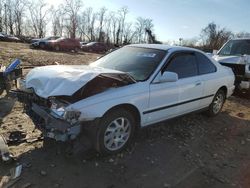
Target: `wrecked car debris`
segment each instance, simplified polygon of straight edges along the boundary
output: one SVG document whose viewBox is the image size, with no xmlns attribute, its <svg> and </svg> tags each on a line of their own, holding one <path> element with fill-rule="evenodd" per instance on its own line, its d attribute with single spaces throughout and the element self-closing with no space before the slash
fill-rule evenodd
<svg viewBox="0 0 250 188">
<path fill-rule="evenodd" d="M 18 80 L 18 90 L 11 92 L 11 96 L 16 97 L 25 105 L 25 109 L 40 129 L 44 133 L 45 137 L 52 138 L 58 141 L 66 141 L 75 139 L 81 131 L 81 123 L 80 118 L 82 112 L 72 109 L 65 111 L 65 109 L 68 105 L 103 92 L 109 89 L 125 86 L 137 82 L 129 75 L 122 72 L 98 67 L 80 66 L 73 66 L 58 65 L 54 66 L 37 67 L 29 72 L 25 80 Z"/>
<path fill-rule="evenodd" d="M 6 140 L 5 140 L 4 136 L 0 135 L 0 155 L 3 161 L 6 162 L 10 160 L 11 160 L 11 158 L 8 147 Z"/>
<path fill-rule="evenodd" d="M 0 175 L 0 187 L 3 188 L 8 188 L 12 186 L 18 181 L 21 179 L 19 178 L 21 174 L 22 170 L 22 166 L 23 165 L 19 164 L 15 167 L 10 169 L 9 174 L 6 175 L 2 177 Z"/>
<path fill-rule="evenodd" d="M 25 83 L 20 84 L 21 88 L 18 89 L 27 91 L 28 88 L 32 88 L 36 94 L 40 97 L 47 99 L 48 97 L 55 96 L 71 96 L 81 88 L 85 86 L 88 82 L 100 75 L 105 75 L 107 76 L 111 74 L 113 79 L 117 79 L 127 74 L 125 73 L 114 70 L 97 67 L 92 67 L 84 65 L 70 65 L 72 66 L 66 65 L 54 65 L 50 66 L 37 67 L 31 70 L 26 77 Z M 132 78 L 130 77 L 131 82 L 135 82 Z M 33 90 L 28 90 L 31 92 Z M 129 75 L 126 76 L 129 77 Z"/>
<path fill-rule="evenodd" d="M 14 84 L 14 80 L 15 81 L 22 76 L 22 69 L 20 67 L 21 61 L 18 59 L 16 59 L 10 64 L 6 67 L 4 67 L 0 65 L 0 95 L 2 94 L 5 89 L 7 92 L 8 93 L 12 86 L 17 84 L 16 83 L 16 81 Z"/>
<path fill-rule="evenodd" d="M 132 45 L 126 46 L 105 56 L 88 66 L 73 66 L 59 65 L 39 67 L 32 70 L 28 73 L 25 80 L 20 81 L 18 90 L 12 92 L 24 105 L 26 113 L 32 118 L 36 125 L 43 133 L 44 137 L 48 137 L 60 141 L 79 140 L 75 138 L 84 134 L 88 135 L 92 145 L 98 152 L 112 154 L 120 151 L 128 146 L 133 137 L 135 130 L 137 126 L 141 127 L 145 126 L 199 109 L 203 109 L 208 106 L 208 113 L 212 116 L 217 115 L 221 110 L 226 98 L 230 96 L 235 88 L 233 72 L 228 68 L 222 66 L 218 63 L 207 58 L 203 52 L 193 49 L 185 49 L 163 45 Z M 184 83 L 179 85 L 178 79 L 180 74 L 180 78 L 196 76 L 200 79 L 200 75 L 196 75 L 198 71 L 196 66 L 193 67 L 192 74 L 188 75 L 182 75 L 171 66 L 168 68 L 164 59 L 170 58 L 167 63 L 171 65 L 178 56 L 172 60 L 172 55 L 182 53 L 182 50 L 189 50 L 193 57 L 200 59 L 194 64 L 203 62 L 202 57 L 212 67 L 208 72 L 218 75 L 215 80 L 210 76 L 205 79 L 214 83 L 204 90 L 205 85 L 201 83 L 197 83 L 197 90 L 191 90 L 195 81 L 190 82 L 190 86 L 188 90 L 184 89 Z M 195 105 L 186 108 L 185 104 L 198 100 L 202 100 L 207 99 Z M 178 107 L 174 113 L 167 110 L 170 108 L 183 105 L 183 107 Z M 179 99 L 182 94 L 187 97 Z M 183 54 L 188 57 L 191 54 Z M 169 84 L 173 86 L 168 89 Z M 185 63 L 184 67 L 189 65 Z"/>
<path fill-rule="evenodd" d="M 233 39 L 226 42 L 223 46 L 218 52 L 218 53 L 213 56 L 213 58 L 221 64 L 228 67 L 232 69 L 235 75 L 236 79 L 235 78 L 236 92 L 237 90 L 248 91 L 250 94 L 250 38 L 244 38 L 242 39 Z"/>
</svg>

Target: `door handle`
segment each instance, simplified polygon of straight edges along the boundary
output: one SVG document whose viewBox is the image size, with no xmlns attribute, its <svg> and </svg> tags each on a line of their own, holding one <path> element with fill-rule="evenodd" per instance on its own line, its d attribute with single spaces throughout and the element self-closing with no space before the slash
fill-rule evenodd
<svg viewBox="0 0 250 188">
<path fill-rule="evenodd" d="M 196 81 L 195 86 L 200 86 L 201 84 L 201 82 L 197 82 Z"/>
</svg>

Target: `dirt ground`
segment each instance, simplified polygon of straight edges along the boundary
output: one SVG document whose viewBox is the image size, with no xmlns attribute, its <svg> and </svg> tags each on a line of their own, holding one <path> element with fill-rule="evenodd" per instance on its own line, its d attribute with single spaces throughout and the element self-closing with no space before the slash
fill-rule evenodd
<svg viewBox="0 0 250 188">
<path fill-rule="evenodd" d="M 168 188 L 172 187 L 177 188 L 228 188 L 232 187 L 241 188 L 250 188 L 250 99 L 235 97 L 230 97 L 225 104 L 222 113 L 215 117 L 210 118 L 202 114 L 191 114 L 186 116 L 161 123 L 138 131 L 133 145 L 125 151 L 115 156 L 101 157 L 90 149 L 77 155 L 70 155 L 65 151 L 67 146 L 63 143 L 37 141 L 33 140 L 41 135 L 35 127 L 33 123 L 29 117 L 23 113 L 23 109 L 21 104 L 5 97 L 1 96 L 0 101 L 0 134 L 8 135 L 13 132 L 23 132 L 27 139 L 27 142 L 16 144 L 10 147 L 11 152 L 15 157 L 17 161 L 10 164 L 5 164 L 0 161 L 0 177 L 6 174 L 9 168 L 17 164 L 23 164 L 23 169 L 20 180 L 11 187 L 42 187 L 70 187 L 93 188 L 118 188 L 122 187 L 141 188 L 157 188 L 163 187 Z M 94 59 L 99 55 L 82 53 L 80 54 L 71 54 L 57 53 L 27 49 L 28 45 L 18 44 L 19 48 L 14 45 L 13 50 L 10 43 L 7 45 L 9 49 L 14 51 L 15 57 L 11 53 L 2 55 L 3 43 L 0 43 L 0 61 L 19 57 L 19 52 L 24 55 L 22 60 L 30 64 L 36 59 L 41 59 L 41 62 L 51 64 L 55 61 L 59 61 L 63 57 L 63 63 L 75 62 L 82 63 L 88 63 L 89 60 Z M 34 53 L 34 57 L 30 57 Z"/>
<path fill-rule="evenodd" d="M 87 64 L 93 61 L 99 56 L 102 56 L 99 54 L 88 53 L 82 52 L 77 53 L 71 52 L 54 52 L 29 48 L 29 44 L 22 43 L 18 43 L 0 42 L 0 64 L 6 65 L 17 58 L 21 60 L 23 66 L 29 66 L 48 65 L 52 65 L 56 62 L 60 64 Z"/>
</svg>

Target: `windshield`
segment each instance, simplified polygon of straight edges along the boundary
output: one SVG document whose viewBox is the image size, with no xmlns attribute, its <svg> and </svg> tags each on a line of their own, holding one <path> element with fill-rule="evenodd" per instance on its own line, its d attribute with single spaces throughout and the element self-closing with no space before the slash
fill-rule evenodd
<svg viewBox="0 0 250 188">
<path fill-rule="evenodd" d="M 220 51 L 218 54 L 219 55 L 225 56 L 232 55 L 250 55 L 250 39 L 248 40 L 231 40 L 228 42 L 226 44 Z"/>
<path fill-rule="evenodd" d="M 161 50 L 144 48 L 134 47 L 124 47 L 122 48 L 117 50 L 103 57 L 92 64 L 90 65 L 95 66 L 97 66 L 105 68 L 112 69 L 128 73 L 129 74 L 137 81 L 142 81 L 147 80 L 162 60 L 166 54 L 166 51 Z"/>
</svg>

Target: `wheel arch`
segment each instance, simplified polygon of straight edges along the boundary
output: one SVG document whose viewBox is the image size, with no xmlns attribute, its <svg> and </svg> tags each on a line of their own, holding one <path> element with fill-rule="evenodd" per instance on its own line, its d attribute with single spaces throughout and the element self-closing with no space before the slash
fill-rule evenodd
<svg viewBox="0 0 250 188">
<path fill-rule="evenodd" d="M 225 86 L 220 87 L 218 90 L 218 91 L 221 90 L 225 92 L 225 96 L 227 97 L 227 95 L 228 91 L 227 86 L 223 85 Z"/>
<path fill-rule="evenodd" d="M 106 111 L 104 115 L 106 115 L 106 114 L 111 112 L 112 111 L 120 109 L 124 109 L 131 113 L 135 118 L 136 123 L 136 127 L 140 127 L 141 123 L 141 116 L 139 111 L 137 107 L 133 105 L 128 103 L 123 103 L 125 104 L 120 104 L 112 107 L 108 110 Z"/>
</svg>

